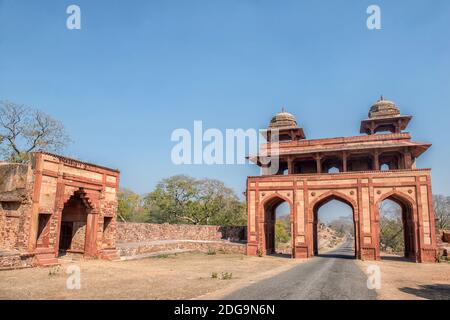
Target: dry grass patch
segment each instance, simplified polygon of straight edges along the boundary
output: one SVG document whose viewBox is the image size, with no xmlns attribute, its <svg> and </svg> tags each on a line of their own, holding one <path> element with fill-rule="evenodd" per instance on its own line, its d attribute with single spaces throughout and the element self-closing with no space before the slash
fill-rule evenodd
<svg viewBox="0 0 450 320">
<path fill-rule="evenodd" d="M 381 289 L 377 291 L 378 295 L 378 299 L 399 299 L 403 300 L 422 299 L 450 299 L 450 263 L 416 263 L 398 260 L 383 260 L 381 261 L 358 261 L 359 265 L 365 273 L 368 266 L 372 264 L 379 265 L 381 272 Z"/>
<path fill-rule="evenodd" d="M 59 271 L 48 268 L 38 268 L 4 271 L 0 271 L 0 299 L 191 299 L 217 290 L 236 285 L 260 274 L 282 267 L 295 264 L 296 260 L 277 257 L 252 257 L 236 254 L 220 254 L 210 255 L 203 253 L 187 253 L 175 255 L 163 255 L 158 257 L 132 261 L 114 262 L 95 260 L 68 262 L 63 262 Z M 71 263 L 79 266 L 81 270 L 81 290 L 67 290 L 66 285 L 67 275 L 66 270 Z M 213 272 L 218 274 L 217 278 L 212 277 Z"/>
</svg>

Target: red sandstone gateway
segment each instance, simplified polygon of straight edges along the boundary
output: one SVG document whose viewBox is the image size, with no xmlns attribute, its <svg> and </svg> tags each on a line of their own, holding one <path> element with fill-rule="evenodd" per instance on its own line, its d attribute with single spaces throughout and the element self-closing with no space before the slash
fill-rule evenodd
<svg viewBox="0 0 450 320">
<path fill-rule="evenodd" d="M 317 255 L 317 212 L 322 205 L 334 199 L 345 202 L 352 208 L 355 228 L 355 254 L 358 259 L 367 260 L 380 260 L 379 221 L 379 204 L 386 199 L 391 199 L 401 205 L 404 228 L 405 257 L 417 262 L 434 262 L 436 258 L 435 218 L 433 210 L 430 169 L 416 169 L 415 160 L 432 145 L 411 141 L 411 134 L 403 132 L 413 116 L 403 116 L 393 102 L 381 98 L 370 109 L 369 118 L 361 122 L 360 132 L 368 135 L 358 136 L 310 140 L 306 139 L 302 128 L 298 128 L 295 117 L 291 114 L 283 111 L 274 116 L 267 131 L 268 142 L 258 154 L 248 157 L 263 169 L 263 175 L 247 178 L 248 224 L 247 255 L 263 255 L 273 253 L 275 248 L 275 210 L 278 205 L 285 201 L 289 204 L 292 228 L 292 256 L 296 258 L 306 258 Z M 269 174 L 270 163 L 265 166 L 262 155 L 270 155 L 276 140 L 279 154 L 279 167 L 276 174 Z"/>
<path fill-rule="evenodd" d="M 0 163 L 0 198 L 1 208 L 5 213 L 0 221 L 0 248 L 3 253 L 0 267 L 17 267 L 31 265 L 47 265 L 56 264 L 58 255 L 66 253 L 74 253 L 106 259 L 118 259 L 115 244 L 117 199 L 116 195 L 119 184 L 119 171 L 47 153 L 34 153 L 30 164 Z"/>
</svg>

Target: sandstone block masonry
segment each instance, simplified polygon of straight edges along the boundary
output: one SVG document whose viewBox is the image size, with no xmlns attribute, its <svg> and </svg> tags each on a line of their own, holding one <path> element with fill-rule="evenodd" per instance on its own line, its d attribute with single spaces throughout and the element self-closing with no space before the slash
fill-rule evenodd
<svg viewBox="0 0 450 320">
<path fill-rule="evenodd" d="M 16 264 L 49 265 L 57 262 L 57 256 L 72 252 L 94 257 L 110 259 L 117 257 L 115 242 L 117 195 L 119 180 L 119 171 L 48 153 L 34 153 L 29 164 L 0 163 L 0 258 L 4 263 L 0 263 L 1 267 L 12 267 Z"/>
<path fill-rule="evenodd" d="M 163 224 L 139 223 L 117 223 L 117 247 L 121 255 L 122 259 L 141 257 L 158 252 L 164 252 L 176 250 L 196 250 L 200 251 L 217 250 L 233 253 L 245 253 L 246 233 L 246 227 L 236 227 L 203 225 Z"/>
<path fill-rule="evenodd" d="M 355 257 L 364 260 L 380 260 L 380 207 L 385 200 L 395 201 L 401 208 L 401 216 L 403 227 L 404 257 L 412 261 L 421 262 L 436 262 L 437 252 L 435 229 L 435 217 L 432 200 L 431 169 L 420 169 L 416 167 L 416 160 L 431 147 L 430 143 L 414 142 L 410 133 L 404 131 L 413 116 L 402 115 L 395 103 L 381 98 L 371 106 L 367 119 L 361 120 L 360 136 L 307 139 L 303 129 L 298 127 L 295 117 L 284 110 L 273 117 L 265 133 L 268 143 L 262 145 L 259 153 L 248 157 L 262 169 L 263 175 L 247 178 L 248 235 L 247 254 L 252 255 L 268 254 L 275 252 L 275 242 L 276 208 L 285 201 L 289 206 L 292 236 L 291 245 L 293 258 L 308 258 L 318 254 L 318 237 L 319 209 L 331 200 L 338 200 L 352 208 L 355 238 Z M 275 154 L 278 161 L 269 162 L 266 156 Z"/>
</svg>

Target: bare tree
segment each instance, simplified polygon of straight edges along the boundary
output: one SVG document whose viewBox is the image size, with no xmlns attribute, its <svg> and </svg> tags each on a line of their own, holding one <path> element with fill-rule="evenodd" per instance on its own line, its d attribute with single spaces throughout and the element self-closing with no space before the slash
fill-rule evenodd
<svg viewBox="0 0 450 320">
<path fill-rule="evenodd" d="M 438 195 L 434 195 L 433 198 L 433 203 L 436 219 L 437 217 L 437 227 L 439 230 L 443 230 L 450 229 L 450 197 L 448 196 Z"/>
<path fill-rule="evenodd" d="M 0 154 L 4 160 L 15 162 L 24 162 L 28 160 L 30 152 L 41 151 L 57 152 L 64 148 L 70 141 L 62 123 L 48 115 L 38 110 L 25 106 L 6 101 L 0 102 Z"/>
</svg>

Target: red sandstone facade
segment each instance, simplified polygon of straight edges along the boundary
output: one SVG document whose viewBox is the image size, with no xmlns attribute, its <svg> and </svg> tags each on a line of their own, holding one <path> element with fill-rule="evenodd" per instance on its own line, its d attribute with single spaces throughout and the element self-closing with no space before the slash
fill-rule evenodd
<svg viewBox="0 0 450 320">
<path fill-rule="evenodd" d="M 430 169 L 417 169 L 414 160 L 429 148 L 430 144 L 413 142 L 409 133 L 403 133 L 412 116 L 402 116 L 395 104 L 382 98 L 371 107 L 368 119 L 361 121 L 361 132 L 368 135 L 340 138 L 306 140 L 302 128 L 298 128 L 295 118 L 284 110 L 273 118 L 267 132 L 268 143 L 262 147 L 259 154 L 249 158 L 263 168 L 263 175 L 247 178 L 248 228 L 247 255 L 265 255 L 275 251 L 274 231 L 276 206 L 285 201 L 289 204 L 291 220 L 292 240 L 292 257 L 297 258 L 308 258 L 318 254 L 317 239 L 318 210 L 324 204 L 334 199 L 344 202 L 352 208 L 355 233 L 355 254 L 358 259 L 367 260 L 380 260 L 380 241 L 379 210 L 381 202 L 388 198 L 401 205 L 405 245 L 405 257 L 417 262 L 435 262 L 436 256 L 435 218 L 433 208 Z M 266 159 L 277 157 L 278 163 L 274 170 L 272 163 Z"/>
<path fill-rule="evenodd" d="M 20 164 L 0 163 L 0 173 L 2 180 L 0 187 L 0 252 L 16 252 L 22 261 L 29 261 L 34 265 L 48 265 L 56 263 L 59 255 L 67 253 L 75 253 L 93 257 L 109 259 L 117 258 L 115 243 L 117 199 L 117 192 L 119 184 L 119 171 L 48 153 L 34 153 L 30 164 Z"/>
</svg>

